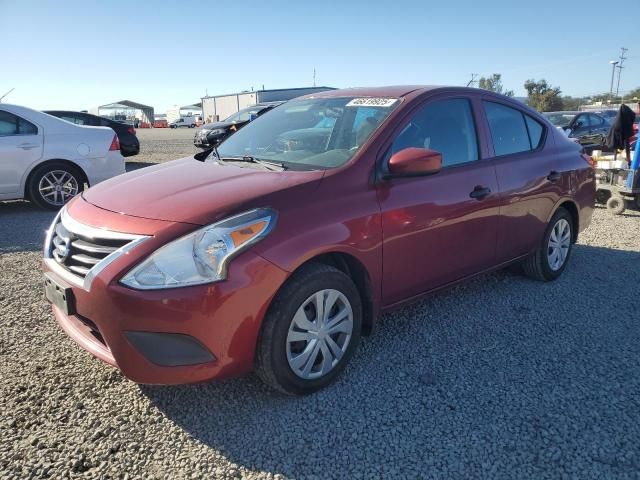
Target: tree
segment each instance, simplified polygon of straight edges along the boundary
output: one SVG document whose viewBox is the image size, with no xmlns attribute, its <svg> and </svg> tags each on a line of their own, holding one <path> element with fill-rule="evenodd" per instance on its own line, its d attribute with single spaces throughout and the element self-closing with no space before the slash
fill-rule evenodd
<svg viewBox="0 0 640 480">
<path fill-rule="evenodd" d="M 479 88 L 505 95 L 511 97 L 515 96 L 513 90 L 504 90 L 501 80 L 501 74 L 493 74 L 489 77 L 481 77 L 479 80 Z"/>
<path fill-rule="evenodd" d="M 524 87 L 528 94 L 528 105 L 541 112 L 558 111 L 563 109 L 563 102 L 561 96 L 561 89 L 558 87 L 553 87 L 547 83 L 547 81 L 543 79 L 536 81 L 533 78 L 525 82 Z"/>
<path fill-rule="evenodd" d="M 578 111 L 581 105 L 589 103 L 585 98 L 566 96 L 562 97 L 563 109 L 573 111 Z"/>
</svg>

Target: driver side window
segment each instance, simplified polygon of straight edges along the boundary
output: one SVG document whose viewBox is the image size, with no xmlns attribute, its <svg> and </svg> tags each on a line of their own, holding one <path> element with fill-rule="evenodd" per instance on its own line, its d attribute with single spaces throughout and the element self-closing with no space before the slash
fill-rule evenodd
<svg viewBox="0 0 640 480">
<path fill-rule="evenodd" d="M 475 125 L 469 99 L 458 99 L 432 101 L 417 111 L 393 142 L 391 148 L 391 155 L 407 148 L 413 147 L 429 149 L 442 153 L 443 167 L 465 163 L 478 160 L 478 146 Z"/>
</svg>

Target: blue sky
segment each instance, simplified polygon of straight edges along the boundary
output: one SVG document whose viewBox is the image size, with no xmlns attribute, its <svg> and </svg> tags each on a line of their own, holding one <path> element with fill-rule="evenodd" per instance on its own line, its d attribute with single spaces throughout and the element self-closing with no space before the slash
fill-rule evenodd
<svg viewBox="0 0 640 480">
<path fill-rule="evenodd" d="M 253 87 L 278 88 L 312 86 L 314 66 L 317 72 L 317 84 L 339 87 L 399 84 L 466 84 L 472 72 L 481 74 L 502 73 L 504 86 L 524 96 L 523 82 L 528 78 L 544 78 L 570 95 L 589 95 L 609 90 L 611 71 L 609 60 L 619 57 L 621 45 L 629 48 L 620 90 L 630 90 L 640 85 L 640 36 L 633 2 L 627 2 L 626 15 L 617 15 L 600 1 L 585 0 L 580 2 L 544 0 L 529 2 L 498 0 L 489 2 L 404 0 L 384 1 L 230 1 L 194 2 L 78 1 L 36 2 L 28 0 L 0 0 L 0 95 L 15 86 L 5 101 L 40 109 L 52 108 L 85 109 L 101 104 L 127 99 L 154 106 L 161 113 L 170 105 L 197 102 L 201 96 L 235 92 Z M 609 13 L 610 27 L 594 19 L 594 11 Z M 628 18 L 628 25 L 615 19 Z"/>
</svg>

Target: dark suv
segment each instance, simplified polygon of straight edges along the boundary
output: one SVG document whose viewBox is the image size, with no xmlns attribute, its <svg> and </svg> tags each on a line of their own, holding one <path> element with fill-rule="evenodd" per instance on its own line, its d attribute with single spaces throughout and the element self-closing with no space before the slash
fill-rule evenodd
<svg viewBox="0 0 640 480">
<path fill-rule="evenodd" d="M 120 145 L 120 150 L 123 157 L 127 157 L 137 155 L 140 151 L 140 146 L 135 129 L 131 125 L 117 121 L 83 112 L 49 110 L 43 112 L 78 125 L 99 126 L 111 127 L 115 132 L 118 138 Z"/>
<path fill-rule="evenodd" d="M 196 133 L 194 137 L 194 145 L 199 148 L 208 149 L 217 145 L 255 118 L 262 115 L 284 102 L 269 102 L 254 105 L 238 111 L 224 120 L 219 122 L 209 123 L 204 124 Z"/>
</svg>

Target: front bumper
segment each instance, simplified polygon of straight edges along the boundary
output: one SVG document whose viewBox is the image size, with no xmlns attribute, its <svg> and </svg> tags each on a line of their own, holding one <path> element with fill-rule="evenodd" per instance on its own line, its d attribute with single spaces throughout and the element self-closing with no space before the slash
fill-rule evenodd
<svg viewBox="0 0 640 480">
<path fill-rule="evenodd" d="M 71 285 L 76 306 L 74 314 L 68 315 L 54 305 L 53 310 L 58 323 L 80 346 L 101 360 L 120 369 L 126 377 L 138 383 L 159 384 L 173 384 L 192 383 L 244 374 L 252 371 L 256 344 L 263 318 L 273 297 L 286 278 L 287 273 L 251 251 L 244 252 L 230 263 L 227 280 L 213 284 L 154 291 L 138 291 L 120 285 L 117 280 L 142 258 L 168 240 L 159 232 L 102 270 L 92 281 L 90 291 L 78 285 Z M 56 264 L 45 260 L 44 269 L 64 281 Z M 84 202 L 84 213 L 91 211 Z M 74 215 L 74 208 L 70 208 L 70 214 Z M 71 207 L 84 201 L 78 200 Z"/>
</svg>

